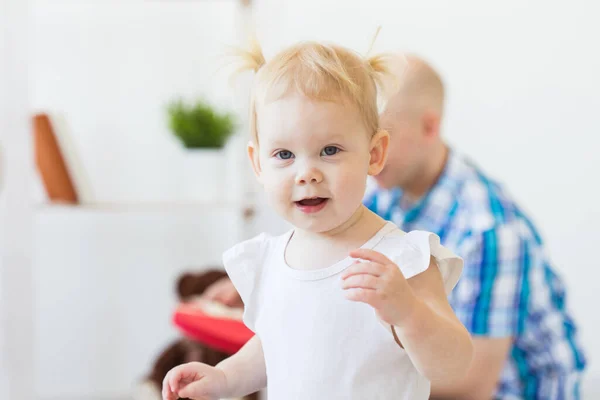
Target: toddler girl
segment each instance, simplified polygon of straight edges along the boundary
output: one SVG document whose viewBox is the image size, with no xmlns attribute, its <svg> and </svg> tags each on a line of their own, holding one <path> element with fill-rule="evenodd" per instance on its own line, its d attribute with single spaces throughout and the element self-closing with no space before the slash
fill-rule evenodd
<svg viewBox="0 0 600 400">
<path fill-rule="evenodd" d="M 450 383 L 465 375 L 473 353 L 470 337 L 449 306 L 447 296 L 456 283 L 462 270 L 462 261 L 439 243 L 439 237 L 424 231 L 405 232 L 366 209 L 361 203 L 368 175 L 377 175 L 384 167 L 389 141 L 388 133 L 379 129 L 377 106 L 378 83 L 388 74 L 385 56 L 366 59 L 343 47 L 310 42 L 288 48 L 266 63 L 259 48 L 246 54 L 245 63 L 257 72 L 251 106 L 251 140 L 247 148 L 251 164 L 274 209 L 295 228 L 281 236 L 259 235 L 224 252 L 224 266 L 244 301 L 244 323 L 257 334 L 237 353 L 214 368 L 200 363 L 184 364 L 168 372 L 163 384 L 163 399 L 215 399 L 237 397 L 268 387 L 269 400 L 307 400 L 428 399 L 431 381 Z"/>
</svg>

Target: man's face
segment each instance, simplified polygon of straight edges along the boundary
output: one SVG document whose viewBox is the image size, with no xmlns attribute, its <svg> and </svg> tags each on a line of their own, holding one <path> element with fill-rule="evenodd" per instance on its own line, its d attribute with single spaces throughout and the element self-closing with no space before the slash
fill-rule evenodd
<svg viewBox="0 0 600 400">
<path fill-rule="evenodd" d="M 407 105 L 402 95 L 398 94 L 390 100 L 380 117 L 380 126 L 390 133 L 390 144 L 386 166 L 375 178 L 379 186 L 386 189 L 397 187 L 404 187 L 412 182 L 418 174 L 419 170 L 424 167 L 425 153 L 426 148 L 423 130 L 421 113 Z"/>
</svg>

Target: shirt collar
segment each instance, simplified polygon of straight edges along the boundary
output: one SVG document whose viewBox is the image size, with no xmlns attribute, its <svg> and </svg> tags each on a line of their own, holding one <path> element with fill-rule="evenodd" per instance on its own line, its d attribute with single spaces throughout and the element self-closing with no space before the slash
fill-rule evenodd
<svg viewBox="0 0 600 400">
<path fill-rule="evenodd" d="M 467 165 L 461 156 L 451 149 L 449 149 L 446 163 L 443 170 L 438 179 L 429 191 L 419 200 L 406 207 L 402 206 L 402 200 L 403 194 L 401 189 L 397 189 L 399 197 L 398 205 L 406 216 L 428 206 L 431 202 L 447 208 L 443 211 L 449 212 L 450 208 L 454 205 L 458 191 L 464 181 L 465 172 Z"/>
</svg>

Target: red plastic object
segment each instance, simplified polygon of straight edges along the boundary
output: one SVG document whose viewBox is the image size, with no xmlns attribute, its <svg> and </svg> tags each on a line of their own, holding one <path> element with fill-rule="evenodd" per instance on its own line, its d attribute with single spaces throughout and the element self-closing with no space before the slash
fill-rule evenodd
<svg viewBox="0 0 600 400">
<path fill-rule="evenodd" d="M 235 354 L 254 334 L 251 330 L 246 327 L 244 323 L 240 320 L 210 315 L 202 311 L 199 307 L 191 305 L 180 304 L 174 313 L 173 322 L 186 337 L 228 354 Z"/>
</svg>

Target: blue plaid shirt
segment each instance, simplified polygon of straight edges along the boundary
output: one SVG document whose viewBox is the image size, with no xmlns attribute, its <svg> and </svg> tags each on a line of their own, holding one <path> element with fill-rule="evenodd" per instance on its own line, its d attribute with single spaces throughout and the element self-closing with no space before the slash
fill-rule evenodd
<svg viewBox="0 0 600 400">
<path fill-rule="evenodd" d="M 437 233 L 442 243 L 465 260 L 464 272 L 449 300 L 458 318 L 474 336 L 514 337 L 509 359 L 504 368 L 496 393 L 495 399 L 579 399 L 579 379 L 586 363 L 584 355 L 578 342 L 574 323 L 565 307 L 565 290 L 562 282 L 552 269 L 541 239 L 533 225 L 500 186 L 487 178 L 478 169 L 455 153 L 450 152 L 446 167 L 434 187 L 416 204 L 404 205 L 401 189 L 382 190 L 373 185 L 368 188 L 364 203 L 370 209 L 386 219 L 392 221 L 405 231 L 424 230 Z"/>
</svg>

